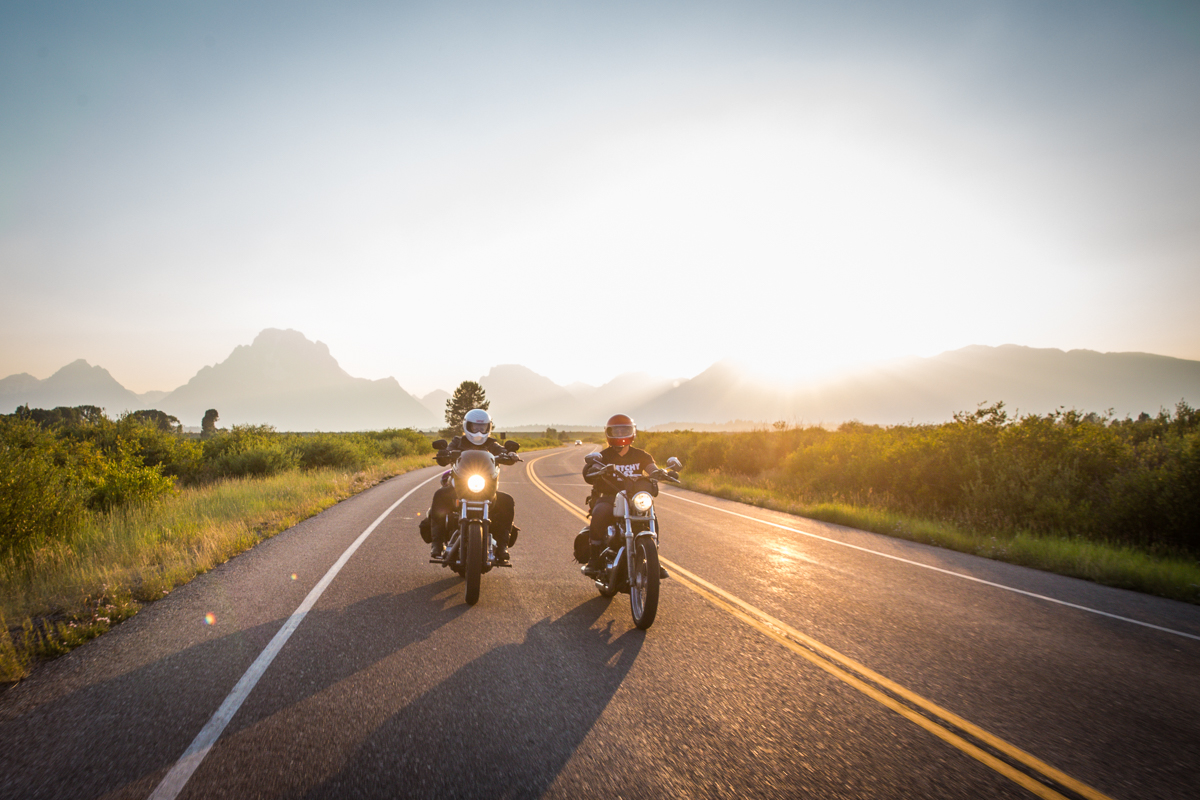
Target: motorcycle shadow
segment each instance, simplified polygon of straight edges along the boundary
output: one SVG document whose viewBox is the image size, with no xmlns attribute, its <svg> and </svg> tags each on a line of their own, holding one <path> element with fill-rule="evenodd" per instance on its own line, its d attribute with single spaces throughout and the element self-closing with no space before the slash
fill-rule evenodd
<svg viewBox="0 0 1200 800">
<path fill-rule="evenodd" d="M 0 719 L 0 797 L 43 798 L 96 797 L 113 795 L 146 797 L 180 756 L 241 675 L 286 622 L 284 617 L 208 639 L 122 674 L 74 690 Z M 401 593 L 376 595 L 342 608 L 318 607 L 307 614 L 294 639 L 270 665 L 270 691 L 260 691 L 235 715 L 223 734 L 218 748 L 274 718 L 286 719 L 286 710 L 304 708 L 305 702 L 429 636 L 464 613 L 466 606 L 439 608 L 433 598 L 455 584 L 447 579 Z M 54 770 L 6 769 L 9 764 L 38 764 L 48 751 L 55 754 Z M 358 644 L 333 652 L 301 642 L 335 642 L 350 639 Z M 136 629 L 114 630 L 112 639 L 89 646 L 94 650 L 111 645 Z M 87 654 L 83 652 L 63 658 L 63 666 Z M 414 613 L 396 615 L 396 607 L 415 609 Z M 146 720 L 171 720 L 170 725 L 150 724 Z M 254 775 L 253 765 L 246 765 L 243 774 Z M 227 761 L 226 770 L 237 772 Z"/>
<path fill-rule="evenodd" d="M 596 626 L 611 601 L 596 597 L 555 620 L 543 619 L 530 628 L 523 642 L 499 647 L 471 662 L 383 723 L 366 739 L 340 772 L 306 795 L 311 798 L 352 796 L 433 797 L 540 797 L 548 789 L 602 715 L 635 662 L 645 638 L 642 631 L 630 630 L 613 639 L 611 624 Z"/>
</svg>

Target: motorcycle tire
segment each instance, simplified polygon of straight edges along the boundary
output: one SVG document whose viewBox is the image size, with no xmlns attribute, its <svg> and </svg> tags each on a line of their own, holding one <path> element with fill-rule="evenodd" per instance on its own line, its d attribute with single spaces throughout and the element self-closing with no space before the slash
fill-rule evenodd
<svg viewBox="0 0 1200 800">
<path fill-rule="evenodd" d="M 427 544 L 431 544 L 432 542 L 431 518 L 427 516 L 422 519 L 419 524 L 419 530 L 422 540 Z"/>
<path fill-rule="evenodd" d="M 632 571 L 630 577 L 630 601 L 632 617 L 636 627 L 641 630 L 647 630 L 653 623 L 656 616 L 659 596 L 660 572 L 657 547 L 652 537 L 646 536 L 637 538 L 634 545 Z"/>
<path fill-rule="evenodd" d="M 475 522 L 469 522 L 467 526 L 465 546 L 466 545 L 465 571 L 466 585 L 466 594 L 465 598 L 468 605 L 473 605 L 479 600 L 481 578 L 484 555 L 484 536 L 482 524 Z"/>
</svg>

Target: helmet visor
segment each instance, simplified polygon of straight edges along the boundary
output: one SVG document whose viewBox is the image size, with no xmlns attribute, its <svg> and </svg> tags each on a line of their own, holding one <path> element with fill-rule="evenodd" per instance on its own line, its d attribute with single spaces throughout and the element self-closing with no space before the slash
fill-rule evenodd
<svg viewBox="0 0 1200 800">
<path fill-rule="evenodd" d="M 615 425 L 609 426 L 606 430 L 606 436 L 609 438 L 620 439 L 633 438 L 635 435 L 635 427 L 632 425 Z"/>
<path fill-rule="evenodd" d="M 466 421 L 464 427 L 467 433 L 484 434 L 489 433 L 491 426 L 491 422 Z"/>
</svg>

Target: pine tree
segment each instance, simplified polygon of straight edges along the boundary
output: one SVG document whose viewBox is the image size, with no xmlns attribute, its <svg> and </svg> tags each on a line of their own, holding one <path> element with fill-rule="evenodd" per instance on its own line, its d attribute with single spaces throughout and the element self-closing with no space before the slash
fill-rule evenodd
<svg viewBox="0 0 1200 800">
<path fill-rule="evenodd" d="M 451 437 L 462 432 L 462 421 L 468 411 L 477 408 L 487 410 L 490 403 L 486 398 L 486 394 L 483 388 L 479 383 L 472 381 L 464 381 L 457 388 L 452 397 L 446 401 L 445 419 L 447 423 L 447 428 L 440 432 L 443 437 Z"/>
</svg>

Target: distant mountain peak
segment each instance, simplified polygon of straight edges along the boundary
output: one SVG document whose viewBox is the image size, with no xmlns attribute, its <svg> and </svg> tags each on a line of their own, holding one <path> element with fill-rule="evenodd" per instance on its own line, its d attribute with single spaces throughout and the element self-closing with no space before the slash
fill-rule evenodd
<svg viewBox="0 0 1200 800">
<path fill-rule="evenodd" d="M 297 330 L 268 328 L 260 332 L 250 345 L 238 345 L 225 361 L 201 369 L 189 382 L 162 399 L 162 407 L 182 419 L 200 418 L 206 408 L 216 408 L 226 423 L 265 423 L 291 430 L 350 430 L 408 426 L 427 427 L 435 422 L 435 417 L 391 377 L 375 381 L 352 377 L 341 368 L 324 343 L 310 340 Z"/>
</svg>

